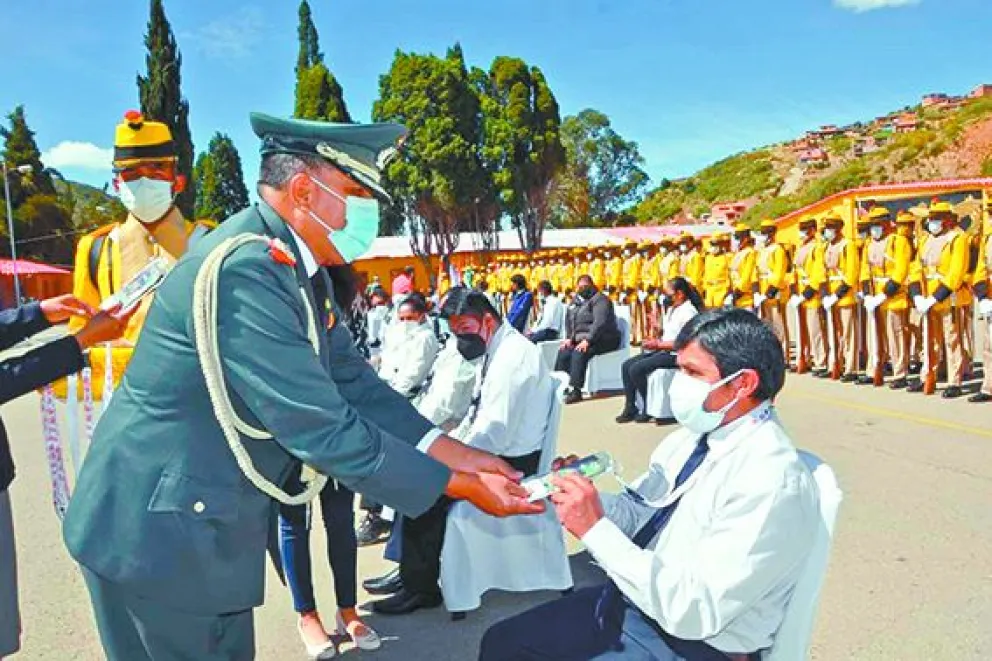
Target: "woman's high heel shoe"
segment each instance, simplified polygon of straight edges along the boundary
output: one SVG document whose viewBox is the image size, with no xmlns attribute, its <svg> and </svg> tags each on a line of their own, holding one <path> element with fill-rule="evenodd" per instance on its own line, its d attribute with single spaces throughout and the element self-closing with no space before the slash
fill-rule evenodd
<svg viewBox="0 0 992 661">
<path fill-rule="evenodd" d="M 346 625 L 341 615 L 340 611 L 337 612 L 337 629 L 340 634 L 351 639 L 359 649 L 370 651 L 379 649 L 381 645 L 381 640 L 378 634 L 369 626 L 362 622 L 352 622 L 351 625 Z M 357 633 L 363 630 L 363 633 Z"/>
</svg>

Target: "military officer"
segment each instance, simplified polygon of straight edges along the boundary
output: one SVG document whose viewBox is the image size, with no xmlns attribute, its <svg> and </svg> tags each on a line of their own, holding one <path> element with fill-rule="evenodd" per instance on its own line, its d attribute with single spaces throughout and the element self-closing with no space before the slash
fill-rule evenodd
<svg viewBox="0 0 992 661">
<path fill-rule="evenodd" d="M 724 305 L 732 305 L 740 308 L 751 309 L 755 307 L 753 297 L 753 288 L 756 282 L 756 252 L 754 248 L 754 240 L 750 228 L 743 224 L 737 224 L 731 238 L 731 248 L 733 255 L 730 264 L 731 289 L 729 299 L 725 299 Z"/>
<path fill-rule="evenodd" d="M 621 249 L 617 247 L 612 247 L 605 247 L 603 256 L 606 282 L 606 290 L 610 297 L 616 302 L 622 302 L 621 292 L 623 283 L 623 273 L 624 261 L 621 255 Z"/>
<path fill-rule="evenodd" d="M 887 356 L 892 366 L 894 376 L 889 388 L 898 389 L 907 387 L 909 338 L 908 329 L 908 284 L 912 253 L 910 242 L 904 235 L 895 232 L 890 212 L 884 207 L 878 206 L 869 213 L 869 239 L 862 260 L 862 282 L 866 315 L 876 315 L 885 330 L 885 342 L 884 351 L 879 347 L 877 359 L 882 360 Z M 915 217 L 902 211 L 903 221 L 915 222 Z M 867 375 L 858 382 L 871 383 L 871 376 Z"/>
<path fill-rule="evenodd" d="M 905 284 L 906 291 L 908 347 L 907 351 L 909 372 L 914 373 L 918 372 L 921 360 L 922 335 L 921 316 L 918 310 L 912 304 L 909 288 L 914 285 L 911 278 L 914 274 L 913 266 L 918 256 L 918 243 L 917 218 L 912 212 L 904 211 L 897 214 L 895 235 L 905 238 L 909 246 L 910 254 L 910 271 Z"/>
<path fill-rule="evenodd" d="M 659 263 L 659 286 L 662 290 L 666 283 L 672 279 L 679 276 L 680 254 L 677 249 L 675 240 L 670 237 L 663 237 L 659 246 L 659 253 L 661 256 Z"/>
<path fill-rule="evenodd" d="M 571 250 L 571 255 L 570 259 L 565 265 L 562 278 L 563 282 L 563 295 L 571 296 L 575 293 L 577 279 L 584 271 L 584 266 L 582 258 L 586 251 L 583 247 L 576 247 Z"/>
<path fill-rule="evenodd" d="M 113 185 L 128 213 L 124 221 L 103 226 L 81 237 L 76 248 L 73 276 L 73 294 L 93 308 L 118 291 L 157 256 L 171 266 L 185 252 L 188 246 L 207 233 L 213 224 L 187 222 L 175 204 L 176 196 L 184 190 L 187 182 L 178 171 L 176 147 L 169 129 L 165 124 L 146 120 L 139 111 L 127 111 L 115 131 L 113 166 L 114 176 Z M 122 373 L 138 337 L 153 296 L 148 296 L 132 316 L 121 343 L 112 350 L 116 376 Z M 103 346 L 91 350 L 91 364 L 95 371 L 93 382 L 97 399 L 102 395 Z M 78 331 L 88 321 L 83 317 L 75 316 L 69 319 L 69 332 Z"/>
<path fill-rule="evenodd" d="M 660 287 L 659 270 L 658 266 L 661 258 L 657 250 L 657 246 L 649 241 L 643 241 L 638 246 L 641 256 L 641 262 L 640 275 L 638 279 L 638 297 L 641 309 L 641 328 L 640 336 L 641 340 L 655 336 L 656 326 L 654 319 L 654 304 Z"/>
<path fill-rule="evenodd" d="M 590 248 L 587 254 L 587 265 L 588 273 L 592 279 L 594 284 L 598 290 L 605 291 L 607 282 L 605 256 L 609 254 L 605 248 Z"/>
<path fill-rule="evenodd" d="M 821 290 L 822 303 L 827 314 L 832 316 L 838 359 L 843 367 L 842 382 L 852 383 L 857 381 L 858 351 L 858 327 L 856 311 L 858 286 L 860 281 L 860 255 L 856 242 L 843 236 L 844 221 L 838 216 L 829 214 L 824 220 L 824 237 L 826 241 L 824 260 L 826 280 Z"/>
<path fill-rule="evenodd" d="M 789 305 L 797 309 L 800 316 L 800 340 L 797 344 L 797 353 L 807 352 L 811 360 L 813 375 L 823 377 L 828 375 L 825 339 L 820 316 L 821 306 L 820 291 L 826 279 L 824 263 L 824 245 L 817 236 L 817 221 L 815 217 L 807 217 L 799 222 L 800 243 L 796 251 L 794 262 L 794 282 Z M 802 326 L 805 326 L 805 337 L 802 337 Z"/>
<path fill-rule="evenodd" d="M 918 258 L 913 266 L 918 277 L 914 278 L 920 284 L 912 292 L 914 305 L 921 315 L 928 315 L 933 323 L 931 335 L 933 340 L 942 338 L 947 364 L 948 385 L 941 395 L 945 398 L 956 398 L 962 394 L 961 388 L 965 369 L 960 320 L 954 308 L 955 299 L 971 301 L 966 281 L 969 254 L 967 236 L 958 228 L 956 216 L 950 203 L 935 201 L 930 207 L 926 223 L 927 237 L 920 247 Z M 908 392 L 922 392 L 926 382 L 922 379 L 908 387 Z"/>
<path fill-rule="evenodd" d="M 992 401 L 992 292 L 990 288 L 992 272 L 992 200 L 988 200 L 985 205 L 986 219 L 979 246 L 979 253 L 973 285 L 973 291 L 976 299 L 983 343 L 983 367 L 984 377 L 979 392 L 971 396 L 968 401 L 974 403 L 986 403 Z"/>
<path fill-rule="evenodd" d="M 781 340 L 786 363 L 789 364 L 790 348 L 789 328 L 785 318 L 785 295 L 788 282 L 788 258 L 784 245 L 776 241 L 777 227 L 775 221 L 767 219 L 760 223 L 757 241 L 759 245 L 756 260 L 757 279 L 753 287 L 755 307 L 759 309 L 762 318 L 771 325 L 776 334 Z"/>
<path fill-rule="evenodd" d="M 414 518 L 445 495 L 466 499 L 497 515 L 533 511 L 512 479 L 520 476 L 503 461 L 449 438 L 420 416 L 404 398 L 378 379 L 354 347 L 332 292 L 341 271 L 368 249 L 379 230 L 380 168 L 404 130 L 396 124 L 363 125 L 284 120 L 253 113 L 251 126 L 263 142 L 258 204 L 233 216 L 185 255 L 159 289 L 122 385 L 99 422 L 63 526 L 69 552 L 81 565 L 109 661 L 253 659 L 252 609 L 262 603 L 265 547 L 273 548 L 276 505 L 308 502 L 330 478 Z M 286 484 L 297 479 L 302 465 L 305 491 L 286 494 Z"/>
<path fill-rule="evenodd" d="M 702 286 L 704 293 L 704 303 L 707 308 L 718 308 L 722 306 L 730 291 L 730 266 L 731 256 L 729 252 L 730 237 L 728 233 L 719 232 L 710 237 L 710 243 L 707 253 L 704 258 L 704 270 L 702 282 Z"/>
<path fill-rule="evenodd" d="M 704 264 L 703 257 L 699 250 L 699 243 L 691 233 L 683 232 L 678 239 L 679 262 L 677 275 L 684 277 L 701 295 L 703 288 Z"/>
</svg>

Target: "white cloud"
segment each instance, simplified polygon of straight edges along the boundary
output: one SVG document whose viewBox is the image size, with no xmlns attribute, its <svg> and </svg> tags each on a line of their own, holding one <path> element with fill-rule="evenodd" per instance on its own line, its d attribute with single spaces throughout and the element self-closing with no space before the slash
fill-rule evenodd
<svg viewBox="0 0 992 661">
<path fill-rule="evenodd" d="M 109 148 L 102 148 L 92 143 L 73 141 L 63 141 L 43 153 L 41 159 L 45 166 L 57 168 L 76 168 L 96 170 L 106 170 L 110 168 L 113 157 L 113 150 Z"/>
<path fill-rule="evenodd" d="M 189 43 L 209 57 L 221 59 L 239 59 L 248 56 L 261 37 L 264 23 L 261 10 L 256 7 L 243 7 L 235 14 L 212 21 L 195 30 L 181 33 L 179 41 Z"/>
<path fill-rule="evenodd" d="M 919 4 L 920 0 L 833 0 L 834 5 L 840 8 L 851 10 L 857 13 L 861 13 L 878 9 L 893 8 Z"/>
</svg>

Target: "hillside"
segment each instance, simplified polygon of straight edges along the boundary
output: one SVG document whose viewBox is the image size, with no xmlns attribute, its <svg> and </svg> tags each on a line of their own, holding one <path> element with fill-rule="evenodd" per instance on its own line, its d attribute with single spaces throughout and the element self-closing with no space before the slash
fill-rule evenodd
<svg viewBox="0 0 992 661">
<path fill-rule="evenodd" d="M 834 193 L 864 185 L 992 175 L 992 97 L 972 99 L 954 99 L 927 107 L 917 106 L 866 122 L 844 127 L 823 127 L 795 140 L 732 156 L 708 167 L 685 179 L 662 183 L 631 211 L 641 224 L 693 223 L 712 212 L 715 205 L 736 203 L 743 223 L 754 224 L 764 217 L 778 217 Z"/>
</svg>

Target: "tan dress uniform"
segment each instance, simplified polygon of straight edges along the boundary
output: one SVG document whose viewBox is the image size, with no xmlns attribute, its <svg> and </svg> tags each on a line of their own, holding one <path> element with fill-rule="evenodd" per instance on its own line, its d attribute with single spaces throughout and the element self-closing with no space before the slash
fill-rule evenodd
<svg viewBox="0 0 992 661">
<path fill-rule="evenodd" d="M 992 232 L 987 231 L 980 242 L 979 257 L 974 280 L 973 289 L 979 309 L 990 307 L 989 303 L 992 299 L 992 253 Z M 977 403 L 992 401 L 992 313 L 986 313 L 979 322 L 980 332 L 983 344 L 983 368 L 984 376 L 980 392 L 968 399 Z"/>
<path fill-rule="evenodd" d="M 860 256 L 856 242 L 842 237 L 826 246 L 824 257 L 826 273 L 826 289 L 829 294 L 837 297 L 837 302 L 826 314 L 833 314 L 836 321 L 834 327 L 839 359 L 843 367 L 844 373 L 843 380 L 849 382 L 856 380 L 858 359 L 857 342 L 858 338 L 857 309 L 856 293 L 860 278 Z"/>
<path fill-rule="evenodd" d="M 757 281 L 752 289 L 766 298 L 761 302 L 761 316 L 772 328 L 782 343 L 783 353 L 788 364 L 790 353 L 790 338 L 788 325 L 785 318 L 785 305 L 784 294 L 787 290 L 788 282 L 788 262 L 785 247 L 781 244 L 773 241 L 758 251 L 756 261 Z"/>
<path fill-rule="evenodd" d="M 825 245 L 813 236 L 800 245 L 797 249 L 794 261 L 795 267 L 794 278 L 795 284 L 794 294 L 800 296 L 803 300 L 800 306 L 800 314 L 804 317 L 808 335 L 808 349 L 815 370 L 825 371 L 827 358 L 824 330 L 822 326 L 820 292 L 826 280 L 824 260 Z"/>
</svg>

